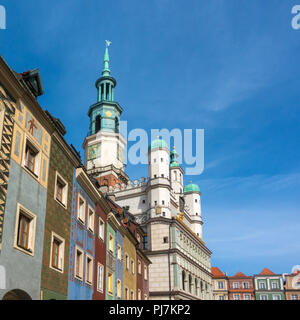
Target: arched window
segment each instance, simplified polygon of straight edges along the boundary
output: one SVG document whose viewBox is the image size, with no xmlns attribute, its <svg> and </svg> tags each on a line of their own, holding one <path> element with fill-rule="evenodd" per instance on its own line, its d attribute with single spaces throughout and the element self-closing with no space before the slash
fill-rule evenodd
<svg viewBox="0 0 300 320">
<path fill-rule="evenodd" d="M 185 291 L 186 290 L 185 285 L 185 272 L 183 269 L 182 274 L 182 289 Z"/>
<path fill-rule="evenodd" d="M 118 117 L 115 117 L 115 132 L 118 133 L 119 133 L 119 121 Z"/>
<path fill-rule="evenodd" d="M 101 116 L 99 115 L 97 115 L 95 119 L 95 133 L 96 133 L 101 130 Z"/>
</svg>

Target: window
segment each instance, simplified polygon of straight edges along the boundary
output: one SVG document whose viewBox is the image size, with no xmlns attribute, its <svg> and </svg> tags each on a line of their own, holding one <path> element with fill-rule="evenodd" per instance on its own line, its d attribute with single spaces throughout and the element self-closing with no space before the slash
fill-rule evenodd
<svg viewBox="0 0 300 320">
<path fill-rule="evenodd" d="M 157 178 L 157 176 L 158 175 L 154 174 L 154 178 Z"/>
<path fill-rule="evenodd" d="M 135 274 L 135 265 L 133 259 L 131 259 L 131 273 L 134 274 Z"/>
<path fill-rule="evenodd" d="M 163 162 L 163 160 L 165 159 L 161 158 L 161 162 Z"/>
<path fill-rule="evenodd" d="M 27 139 L 26 137 L 25 144 L 24 159 L 23 164 L 26 169 L 27 169 L 37 177 L 39 172 L 39 163 L 40 153 L 38 149 Z"/>
<path fill-rule="evenodd" d="M 163 243 L 168 243 L 168 237 L 163 237 Z"/>
<path fill-rule="evenodd" d="M 130 299 L 133 300 L 135 299 L 134 295 L 134 291 L 132 289 L 131 292 Z"/>
<path fill-rule="evenodd" d="M 298 295 L 296 294 L 292 294 L 291 297 L 292 300 L 298 300 Z"/>
<path fill-rule="evenodd" d="M 120 300 L 121 296 L 121 281 L 119 278 L 117 281 L 117 296 Z"/>
<path fill-rule="evenodd" d="M 195 201 L 196 204 L 198 202 L 196 198 Z"/>
<path fill-rule="evenodd" d="M 157 201 L 154 201 L 155 207 L 157 205 Z"/>
<path fill-rule="evenodd" d="M 267 300 L 267 295 L 261 295 L 260 298 L 260 300 Z"/>
<path fill-rule="evenodd" d="M 219 289 L 223 289 L 224 287 L 224 285 L 222 281 L 219 281 L 218 283 L 218 287 Z"/>
<path fill-rule="evenodd" d="M 273 295 L 273 300 L 281 300 L 280 295 Z"/>
<path fill-rule="evenodd" d="M 234 289 L 238 289 L 239 287 L 239 283 L 238 282 L 234 282 L 233 285 Z"/>
<path fill-rule="evenodd" d="M 104 229 L 105 227 L 104 222 L 100 217 L 99 220 L 99 238 L 104 241 Z"/>
<path fill-rule="evenodd" d="M 240 300 L 240 295 L 239 294 L 235 294 L 234 296 L 234 300 Z"/>
<path fill-rule="evenodd" d="M 124 296 L 125 300 L 129 300 L 129 290 L 126 286 L 125 289 L 125 298 Z"/>
<path fill-rule="evenodd" d="M 144 294 L 144 300 L 148 300 L 148 298 L 147 294 Z"/>
<path fill-rule="evenodd" d="M 142 203 L 145 204 L 145 200 L 142 200 Z"/>
<path fill-rule="evenodd" d="M 95 217 L 93 208 L 89 206 L 88 211 L 88 227 L 90 231 L 94 232 L 94 217 Z"/>
<path fill-rule="evenodd" d="M 161 174 L 161 177 L 164 178 L 164 174 Z"/>
<path fill-rule="evenodd" d="M 17 206 L 17 212 L 15 230 L 14 247 L 28 254 L 33 255 L 34 253 L 35 234 L 36 222 L 36 216 L 32 213 L 23 207 L 19 203 Z"/>
<path fill-rule="evenodd" d="M 120 260 L 121 262 L 122 256 L 122 249 L 120 245 L 118 245 L 117 248 L 117 256 L 118 260 Z"/>
<path fill-rule="evenodd" d="M 128 254 L 125 254 L 125 264 L 126 270 L 129 270 L 129 258 Z"/>
<path fill-rule="evenodd" d="M 248 282 L 244 282 L 243 284 L 243 288 L 246 289 L 250 288 L 249 287 L 249 283 Z"/>
<path fill-rule="evenodd" d="M 78 218 L 83 224 L 85 221 L 85 201 L 79 194 L 78 199 Z"/>
<path fill-rule="evenodd" d="M 50 267 L 55 269 L 61 272 L 63 272 L 64 262 L 64 246 L 65 242 L 64 239 L 52 232 L 51 238 L 51 242 L 50 261 Z"/>
<path fill-rule="evenodd" d="M 165 203 L 164 199 L 163 201 L 162 199 L 162 205 L 166 204 Z"/>
<path fill-rule="evenodd" d="M 263 282 L 259 282 L 259 288 L 261 289 L 265 289 L 265 283 Z"/>
<path fill-rule="evenodd" d="M 86 281 L 88 284 L 92 284 L 93 278 L 93 258 L 87 255 L 86 258 Z"/>
<path fill-rule="evenodd" d="M 219 300 L 224 300 L 224 296 L 222 295 L 223 296 L 219 296 Z"/>
<path fill-rule="evenodd" d="M 148 278 L 148 270 L 147 266 L 144 266 L 144 280 L 147 280 Z"/>
<path fill-rule="evenodd" d="M 141 291 L 142 290 L 138 289 L 138 298 L 137 296 L 138 300 L 141 300 Z"/>
<path fill-rule="evenodd" d="M 141 274 L 142 271 L 142 267 L 141 262 L 142 261 L 138 260 L 138 274 Z"/>
<path fill-rule="evenodd" d="M 113 253 L 114 251 L 114 238 L 110 233 L 109 235 L 109 251 Z"/>
<path fill-rule="evenodd" d="M 66 181 L 56 172 L 56 176 L 55 191 L 55 199 L 61 204 L 66 207 L 67 207 L 67 201 L 68 185 Z"/>
<path fill-rule="evenodd" d="M 278 283 L 276 282 L 272 282 L 272 289 L 278 289 Z"/>
<path fill-rule="evenodd" d="M 112 273 L 108 273 L 108 293 L 112 295 L 113 293 L 113 275 Z"/>
<path fill-rule="evenodd" d="M 77 247 L 76 246 L 75 255 L 75 277 L 80 279 L 81 281 L 83 278 L 83 251 Z"/>
<path fill-rule="evenodd" d="M 97 276 L 97 289 L 99 292 L 103 292 L 103 283 L 104 273 L 104 269 L 103 265 L 102 265 L 98 263 Z"/>
<path fill-rule="evenodd" d="M 251 300 L 250 297 L 251 296 L 247 294 L 245 295 L 244 296 L 244 300 Z"/>
</svg>

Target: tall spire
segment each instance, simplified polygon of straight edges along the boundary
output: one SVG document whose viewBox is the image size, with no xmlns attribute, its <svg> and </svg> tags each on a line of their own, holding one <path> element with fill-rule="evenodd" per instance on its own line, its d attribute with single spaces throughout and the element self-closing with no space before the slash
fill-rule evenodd
<svg viewBox="0 0 300 320">
<path fill-rule="evenodd" d="M 108 47 L 110 46 L 111 42 L 107 40 L 106 41 L 105 40 L 106 44 L 106 45 L 104 57 L 104 67 L 102 71 L 102 76 L 110 76 L 109 61 L 109 56 Z"/>
</svg>

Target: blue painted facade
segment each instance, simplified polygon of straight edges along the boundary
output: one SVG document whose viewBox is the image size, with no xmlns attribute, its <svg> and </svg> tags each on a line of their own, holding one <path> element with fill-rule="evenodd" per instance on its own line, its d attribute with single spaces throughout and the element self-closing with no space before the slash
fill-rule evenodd
<svg viewBox="0 0 300 320">
<path fill-rule="evenodd" d="M 96 211 L 95 205 L 76 179 L 76 169 L 74 169 L 73 188 L 72 205 L 71 222 L 70 245 L 69 268 L 68 295 L 68 299 L 73 300 L 92 300 L 93 288 L 93 283 L 97 277 L 94 273 L 92 284 L 88 284 L 86 281 L 86 255 L 88 255 L 95 259 L 95 234 L 88 230 L 88 212 L 89 204 Z M 75 277 L 75 260 L 76 246 L 84 252 L 83 263 L 83 276 L 82 280 Z M 78 199 L 79 193 L 85 201 L 85 224 L 78 220 Z"/>
<path fill-rule="evenodd" d="M 10 166 L 10 172 L 7 195 L 3 231 L 2 250 L 0 254 L 0 265 L 4 267 L 6 271 L 6 289 L 0 289 L 0 301 L 6 293 L 11 290 L 18 289 L 27 293 L 33 300 L 40 300 L 41 275 L 45 219 L 47 191 L 44 187 L 21 166 L 11 159 Z M 36 216 L 36 221 L 34 247 L 33 256 L 15 247 L 14 240 L 15 236 L 18 204 L 24 209 L 29 211 Z"/>
<path fill-rule="evenodd" d="M 123 299 L 123 252 L 124 254 L 123 247 L 123 236 L 119 230 L 117 230 L 116 233 L 116 251 L 114 252 L 117 252 L 119 245 L 121 248 L 121 260 L 119 260 L 116 254 L 115 261 L 115 288 L 114 293 L 115 291 L 115 297 L 114 297 L 117 301 L 117 280 L 120 279 L 121 281 L 121 298 L 119 299 Z"/>
</svg>

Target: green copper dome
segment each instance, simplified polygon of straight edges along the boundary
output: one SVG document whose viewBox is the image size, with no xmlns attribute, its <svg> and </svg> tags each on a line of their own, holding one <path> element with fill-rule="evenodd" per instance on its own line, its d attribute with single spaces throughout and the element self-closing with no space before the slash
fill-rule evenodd
<svg viewBox="0 0 300 320">
<path fill-rule="evenodd" d="M 178 162 L 175 161 L 170 163 L 170 167 L 179 167 L 180 166 Z"/>
<path fill-rule="evenodd" d="M 153 140 L 149 146 L 148 150 L 150 150 L 158 148 L 167 148 L 168 150 L 168 146 L 167 143 L 162 139 L 158 138 L 154 140 Z"/>
<path fill-rule="evenodd" d="M 191 183 L 187 185 L 184 188 L 184 193 L 191 192 L 200 192 L 200 189 L 198 185 L 196 184 Z"/>
</svg>

